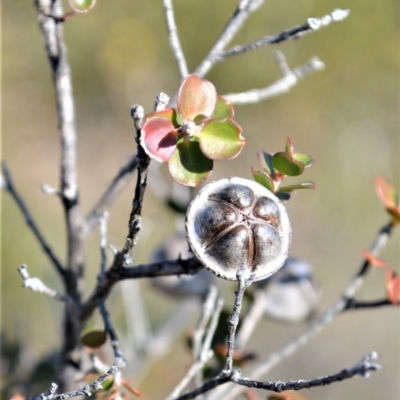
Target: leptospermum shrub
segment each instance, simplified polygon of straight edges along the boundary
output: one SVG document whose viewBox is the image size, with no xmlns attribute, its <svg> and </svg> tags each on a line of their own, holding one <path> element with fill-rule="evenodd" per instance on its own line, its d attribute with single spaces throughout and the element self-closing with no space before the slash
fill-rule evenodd
<svg viewBox="0 0 400 400">
<path fill-rule="evenodd" d="M 242 133 L 242 129 L 234 120 L 234 110 L 232 105 L 226 98 L 218 95 L 213 83 L 190 74 L 182 83 L 179 89 L 176 108 L 169 108 L 148 114 L 142 129 L 141 144 L 148 155 L 157 161 L 167 163 L 170 175 L 177 182 L 188 187 L 197 187 L 211 174 L 213 167 L 213 161 L 223 161 L 235 158 L 241 151 L 245 143 Z"/>
</svg>

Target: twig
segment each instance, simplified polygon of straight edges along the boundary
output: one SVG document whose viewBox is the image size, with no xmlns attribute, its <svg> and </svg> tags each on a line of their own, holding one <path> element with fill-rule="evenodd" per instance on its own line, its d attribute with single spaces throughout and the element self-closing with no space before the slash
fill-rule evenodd
<svg viewBox="0 0 400 400">
<path fill-rule="evenodd" d="M 244 273 L 244 268 L 240 268 L 237 273 L 238 289 L 235 293 L 235 300 L 232 315 L 228 319 L 228 347 L 224 372 L 226 373 L 232 370 L 233 360 L 233 355 L 235 340 L 236 329 L 238 325 L 239 321 L 239 317 L 241 309 L 243 297 L 245 290 L 252 282 L 252 278 L 246 279 Z"/>
<path fill-rule="evenodd" d="M 366 275 L 370 268 L 370 263 L 366 258 L 360 268 L 345 290 L 341 298 L 329 308 L 321 315 L 315 318 L 304 330 L 284 344 L 281 348 L 267 356 L 266 358 L 252 367 L 247 373 L 252 379 L 256 379 L 268 373 L 271 369 L 285 358 L 291 355 L 301 347 L 305 345 L 311 338 L 321 331 L 334 320 L 334 318 L 343 312 L 350 299 L 354 298 L 362 284 Z M 369 251 L 372 255 L 376 256 L 382 248 L 386 245 L 388 238 L 392 231 L 393 225 L 389 223 L 380 229 Z M 216 391 L 210 396 L 210 400 L 224 398 L 225 400 L 236 398 L 244 389 L 234 385 L 225 391 Z"/>
<path fill-rule="evenodd" d="M 209 327 L 205 338 L 197 356 L 194 362 L 187 372 L 185 376 L 168 397 L 166 400 L 171 400 L 180 395 L 180 394 L 190 382 L 209 360 L 213 357 L 214 353 L 211 349 L 211 342 L 218 324 L 219 317 L 222 309 L 223 303 L 222 299 L 218 299 L 216 303 L 214 298 L 214 303 L 215 307 L 211 322 Z"/>
<path fill-rule="evenodd" d="M 176 24 L 175 20 L 172 0 L 163 0 L 164 9 L 167 26 L 168 33 L 170 44 L 172 51 L 177 63 L 181 79 L 184 79 L 188 74 L 188 68 L 187 64 L 181 45 L 179 38 Z"/>
<path fill-rule="evenodd" d="M 254 89 L 240 93 L 230 93 L 223 96 L 227 98 L 234 104 L 242 104 L 257 103 L 263 100 L 271 98 L 288 92 L 302 79 L 314 72 L 322 70 L 325 68 L 325 64 L 317 57 L 313 57 L 307 64 L 290 70 L 283 53 L 277 51 L 275 54 L 278 65 L 283 75 L 283 77 L 267 87 L 260 89 Z"/>
<path fill-rule="evenodd" d="M 273 391 L 278 393 L 287 390 L 295 390 L 297 391 L 302 389 L 323 386 L 348 379 L 358 375 L 364 377 L 368 377 L 370 372 L 379 370 L 381 366 L 373 361 L 377 360 L 378 356 L 376 352 L 373 352 L 361 360 L 358 364 L 351 368 L 342 370 L 339 373 L 317 378 L 310 380 L 286 381 L 288 382 L 278 381 L 273 382 L 267 381 L 256 381 L 246 378 L 242 378 L 240 371 L 233 371 L 228 375 L 225 376 L 221 375 L 208 382 L 201 387 L 178 398 L 175 400 L 186 400 L 191 399 L 216 387 L 231 381 L 231 382 L 241 386 L 261 389 Z M 218 397 L 225 399 L 228 397 Z M 242 391 L 244 389 L 239 387 Z"/>
<path fill-rule="evenodd" d="M 110 343 L 113 350 L 114 355 L 115 365 L 120 368 L 124 368 L 126 364 L 122 351 L 120 347 L 118 338 L 114 328 L 111 322 L 109 314 L 106 308 L 103 300 L 99 300 L 99 309 L 104 322 L 105 328 L 107 332 L 110 339 Z"/>
<path fill-rule="evenodd" d="M 107 257 L 106 253 L 107 243 L 107 224 L 108 212 L 105 211 L 98 219 L 99 223 L 100 243 L 100 254 L 101 258 L 100 265 L 100 274 L 104 274 L 106 270 Z"/>
<path fill-rule="evenodd" d="M 59 274 L 62 276 L 65 274 L 64 268 L 58 258 L 53 251 L 42 234 L 33 218 L 24 201 L 14 185 L 11 174 L 5 162 L 2 163 L 3 177 L 4 180 L 3 184 L 3 188 L 8 191 L 16 203 L 20 210 L 27 224 L 30 228 L 42 247 L 43 251 L 48 257 Z"/>
<path fill-rule="evenodd" d="M 319 18 L 309 18 L 306 23 L 286 30 L 274 36 L 266 36 L 253 42 L 243 45 L 234 46 L 234 47 L 217 55 L 218 58 L 217 63 L 229 57 L 244 53 L 253 50 L 272 44 L 276 44 L 288 40 L 297 39 L 306 34 L 320 29 L 329 25 L 334 22 L 339 22 L 344 20 L 350 14 L 350 10 L 335 9 L 332 13 Z"/>
<path fill-rule="evenodd" d="M 152 264 L 121 268 L 118 266 L 113 265 L 98 282 L 97 285 L 89 299 L 81 306 L 81 318 L 84 322 L 90 316 L 97 306 L 98 299 L 107 297 L 115 283 L 121 280 L 128 279 L 147 278 L 151 277 L 187 274 L 192 275 L 196 273 L 204 267 L 197 258 L 194 257 L 186 260 L 181 259 L 170 261 L 165 261 Z"/>
<path fill-rule="evenodd" d="M 127 186 L 131 180 L 137 167 L 137 157 L 135 152 L 130 158 L 126 164 L 120 169 L 110 184 L 86 218 L 85 233 L 87 236 L 96 227 L 98 219 L 105 211 L 109 210 L 112 205 L 121 193 Z"/>
<path fill-rule="evenodd" d="M 68 303 L 75 306 L 75 301 L 69 296 L 61 294 L 55 290 L 50 288 L 43 283 L 40 279 L 35 277 L 33 278 L 29 276 L 28 270 L 26 265 L 22 264 L 18 269 L 18 271 L 21 277 L 23 282 L 23 286 L 39 293 L 44 294 L 50 297 L 63 302 Z"/>
<path fill-rule="evenodd" d="M 376 308 L 384 306 L 398 306 L 398 304 L 394 304 L 389 300 L 385 298 L 386 299 L 382 299 L 373 301 L 359 301 L 352 299 L 350 299 L 346 305 L 346 306 L 343 311 L 347 311 L 357 309 L 367 309 Z"/>
<path fill-rule="evenodd" d="M 92 391 L 97 390 L 103 390 L 101 383 L 105 380 L 110 376 L 115 374 L 119 371 L 117 366 L 112 366 L 106 373 L 102 375 L 91 384 L 84 387 L 78 390 L 72 391 L 66 393 L 60 394 L 55 394 L 58 387 L 55 383 L 52 383 L 52 387 L 44 393 L 37 396 L 32 397 L 28 400 L 63 400 L 68 398 L 80 396 L 89 397 L 92 395 Z"/>
<path fill-rule="evenodd" d="M 264 0 L 240 0 L 238 5 L 222 32 L 220 36 L 210 51 L 197 67 L 193 73 L 201 77 L 205 76 L 210 70 L 219 61 L 219 56 L 222 52 L 227 44 L 232 40 L 235 35 L 241 28 L 251 13 L 255 11 L 263 4 Z"/>
</svg>

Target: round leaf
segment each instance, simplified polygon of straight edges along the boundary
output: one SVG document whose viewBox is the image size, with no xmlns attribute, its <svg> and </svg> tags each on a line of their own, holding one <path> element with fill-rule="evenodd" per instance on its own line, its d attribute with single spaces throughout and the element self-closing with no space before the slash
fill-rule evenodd
<svg viewBox="0 0 400 400">
<path fill-rule="evenodd" d="M 183 185 L 191 187 L 197 187 L 209 176 L 212 171 L 213 165 L 213 161 L 209 159 L 202 153 L 198 142 L 196 141 L 182 140 L 178 145 L 168 162 L 168 167 L 171 177 L 177 182 Z"/>
<path fill-rule="evenodd" d="M 107 338 L 107 333 L 104 331 L 94 330 L 89 332 L 82 336 L 80 340 L 82 345 L 92 348 L 96 348 L 101 346 L 106 342 Z"/>
<path fill-rule="evenodd" d="M 398 202 L 396 190 L 392 184 L 387 180 L 380 176 L 375 179 L 375 186 L 376 192 L 380 200 L 386 208 L 393 208 L 397 207 L 397 200 Z"/>
<path fill-rule="evenodd" d="M 181 125 L 178 121 L 178 115 L 175 109 L 171 108 L 166 108 L 166 109 L 159 111 L 154 112 L 147 115 L 146 116 L 146 121 L 153 118 L 159 117 L 163 117 L 169 120 L 175 128 L 179 127 Z"/>
<path fill-rule="evenodd" d="M 261 171 L 255 170 L 252 167 L 252 174 L 255 180 L 262 185 L 272 192 L 274 193 L 274 184 L 271 178 L 266 173 Z"/>
<path fill-rule="evenodd" d="M 195 75 L 189 75 L 182 83 L 178 92 L 177 109 L 180 115 L 186 120 L 193 120 L 198 115 L 202 115 L 209 117 L 212 115 L 215 109 L 217 101 L 217 95 L 215 87 L 211 82 L 202 79 Z"/>
<path fill-rule="evenodd" d="M 309 167 L 310 166 L 314 163 L 314 159 L 309 155 L 305 153 L 295 153 L 294 155 L 293 153 L 293 158 L 298 161 L 302 163 L 305 167 Z"/>
<path fill-rule="evenodd" d="M 300 162 L 293 159 L 289 154 L 282 152 L 278 152 L 272 157 L 272 161 L 275 168 L 280 172 L 286 175 L 291 176 L 297 176 L 301 174 L 304 170 L 304 165 Z"/>
<path fill-rule="evenodd" d="M 222 96 L 218 95 L 217 98 L 217 104 L 214 112 L 212 117 L 215 118 L 229 118 L 233 119 L 234 115 L 234 109 L 232 104 L 229 100 Z"/>
<path fill-rule="evenodd" d="M 278 191 L 279 192 L 292 192 L 293 190 L 302 189 L 316 189 L 316 187 L 314 183 L 312 182 L 305 181 L 303 182 L 296 183 L 289 185 L 280 187 Z"/>
<path fill-rule="evenodd" d="M 240 126 L 231 119 L 219 118 L 209 120 L 205 123 L 202 129 L 196 135 L 199 141 L 202 152 L 209 158 L 217 161 L 228 160 L 236 157 L 241 151 L 245 144 L 245 140 L 241 134 L 242 130 Z"/>
<path fill-rule="evenodd" d="M 286 141 L 285 148 L 285 152 L 293 156 L 294 152 L 294 144 L 291 138 L 288 136 Z"/>
<path fill-rule="evenodd" d="M 171 156 L 176 148 L 177 134 L 173 125 L 169 119 L 162 117 L 155 117 L 146 121 L 142 128 L 140 142 L 146 153 L 152 158 L 160 162 L 166 162 Z"/>
<path fill-rule="evenodd" d="M 72 9 L 73 8 L 75 11 L 80 12 L 86 12 L 93 8 L 96 2 L 96 0 L 69 0 L 69 3 Z"/>
</svg>

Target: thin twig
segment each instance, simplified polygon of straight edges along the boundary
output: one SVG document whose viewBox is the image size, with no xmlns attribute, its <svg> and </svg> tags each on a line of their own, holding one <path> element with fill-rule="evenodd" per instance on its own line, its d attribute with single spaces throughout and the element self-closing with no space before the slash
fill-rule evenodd
<svg viewBox="0 0 400 400">
<path fill-rule="evenodd" d="M 350 299 L 354 298 L 361 286 L 370 267 L 370 261 L 365 259 L 359 269 L 355 276 L 344 291 L 340 299 L 336 302 L 321 315 L 317 317 L 303 330 L 297 335 L 284 344 L 281 348 L 267 356 L 266 358 L 252 367 L 247 373 L 252 379 L 256 379 L 266 374 L 276 365 L 284 359 L 290 356 L 301 347 L 308 343 L 311 338 L 321 331 L 335 319 L 344 310 Z M 392 232 L 393 227 L 392 223 L 388 223 L 380 229 L 375 240 L 370 247 L 369 252 L 376 257 L 379 252 L 386 244 L 389 236 Z M 228 400 L 236 398 L 244 389 L 234 385 L 226 390 L 216 391 L 210 396 L 210 400 L 223 398 Z"/>
<path fill-rule="evenodd" d="M 112 205 L 129 183 L 133 176 L 137 167 L 137 157 L 135 152 L 130 158 L 124 166 L 120 168 L 120 169 L 110 184 L 86 218 L 85 234 L 88 235 L 96 227 L 98 219 L 105 211 L 109 210 Z"/>
<path fill-rule="evenodd" d="M 255 11 L 263 4 L 264 0 L 240 0 L 236 9 L 227 23 L 218 39 L 210 51 L 197 67 L 193 73 L 203 78 L 219 60 L 219 56 L 227 45 L 241 28 L 251 13 Z"/>
<path fill-rule="evenodd" d="M 297 85 L 299 81 L 314 72 L 323 70 L 325 68 L 325 64 L 317 57 L 313 57 L 309 62 L 302 66 L 290 70 L 283 53 L 277 51 L 275 54 L 278 65 L 283 75 L 283 77 L 267 87 L 260 89 L 253 89 L 245 92 L 237 93 L 230 93 L 223 96 L 227 98 L 234 104 L 244 104 L 257 103 L 263 100 L 269 99 L 273 97 L 281 95 L 290 91 L 293 87 Z"/>
<path fill-rule="evenodd" d="M 243 297 L 245 290 L 252 282 L 252 278 L 246 279 L 244 273 L 244 268 L 240 268 L 237 273 L 238 289 L 235 293 L 235 300 L 232 315 L 228 319 L 228 341 L 227 339 L 228 347 L 225 368 L 225 373 L 226 373 L 232 370 L 233 360 L 233 353 L 235 345 L 235 339 L 236 329 L 239 323 L 239 319 L 242 303 Z"/>
<path fill-rule="evenodd" d="M 65 272 L 64 268 L 58 258 L 53 251 L 42 234 L 33 218 L 24 201 L 14 185 L 11 174 L 6 164 L 3 161 L 2 165 L 3 177 L 4 181 L 3 184 L 3 188 L 8 191 L 16 203 L 20 210 L 27 224 L 40 244 L 44 252 L 50 260 L 58 273 L 62 276 L 64 276 Z"/>
<path fill-rule="evenodd" d="M 112 375 L 116 374 L 118 371 L 118 366 L 112 366 L 106 373 L 102 375 L 91 384 L 84 387 L 80 389 L 61 394 L 55 394 L 58 386 L 54 383 L 52 383 L 52 387 L 47 391 L 37 396 L 32 397 L 28 400 L 62 400 L 73 397 L 81 396 L 86 397 L 91 397 L 93 390 L 102 390 L 103 388 L 101 384 L 102 382 Z"/>
<path fill-rule="evenodd" d="M 394 304 L 389 300 L 387 298 L 378 300 L 370 301 L 358 301 L 354 299 L 350 299 L 347 304 L 344 310 L 344 311 L 348 311 L 356 309 L 367 309 L 376 308 L 384 306 L 397 306 L 400 304 Z"/>
<path fill-rule="evenodd" d="M 100 243 L 99 242 L 100 248 L 100 274 L 104 274 L 106 270 L 107 256 L 106 252 L 107 246 L 107 224 L 108 212 L 104 212 L 98 219 L 99 223 Z"/>
<path fill-rule="evenodd" d="M 61 294 L 55 290 L 50 288 L 43 283 L 40 279 L 35 277 L 33 278 L 29 276 L 28 270 L 26 265 L 22 264 L 18 269 L 18 271 L 21 277 L 23 282 L 23 286 L 39 293 L 44 294 L 59 301 L 67 303 L 75 306 L 75 301 L 69 296 Z"/>
<path fill-rule="evenodd" d="M 306 34 L 320 29 L 329 25 L 334 22 L 339 22 L 344 20 L 350 14 L 350 10 L 335 9 L 332 13 L 319 18 L 309 18 L 306 23 L 286 30 L 274 36 L 266 36 L 260 39 L 244 45 L 239 45 L 218 54 L 218 58 L 217 63 L 227 58 L 234 56 L 272 44 L 276 44 L 288 40 L 297 39 Z"/>
<path fill-rule="evenodd" d="M 175 20 L 172 0 L 163 0 L 164 9 L 167 26 L 169 40 L 172 51 L 177 63 L 181 79 L 184 79 L 188 74 L 188 68 L 187 64 L 181 45 L 178 34 L 177 26 Z"/>
</svg>

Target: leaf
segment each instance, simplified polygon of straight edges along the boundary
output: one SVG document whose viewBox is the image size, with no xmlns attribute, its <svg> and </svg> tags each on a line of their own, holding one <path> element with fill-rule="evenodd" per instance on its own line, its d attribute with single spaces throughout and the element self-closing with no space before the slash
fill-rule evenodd
<svg viewBox="0 0 400 400">
<path fill-rule="evenodd" d="M 390 215 L 392 215 L 397 222 L 400 222 L 400 207 L 398 204 L 398 197 L 397 192 L 394 186 L 387 180 L 380 176 L 375 179 L 375 187 L 378 197 L 382 203 L 386 208 Z"/>
<path fill-rule="evenodd" d="M 305 153 L 295 153 L 294 155 L 293 153 L 293 158 L 297 161 L 301 162 L 306 168 L 310 166 L 314 163 L 315 160 L 309 155 Z"/>
<path fill-rule="evenodd" d="M 218 94 L 217 98 L 217 102 L 216 107 L 212 116 L 212 118 L 228 118 L 233 119 L 234 117 L 234 109 L 233 105 L 229 100 L 224 97 Z"/>
<path fill-rule="evenodd" d="M 245 140 L 241 134 L 242 130 L 240 126 L 237 123 L 230 119 L 222 118 L 211 119 L 204 123 L 203 129 L 195 134 L 199 141 L 201 149 L 205 156 L 216 161 L 223 161 L 235 158 L 241 151 L 245 144 Z"/>
<path fill-rule="evenodd" d="M 87 347 L 93 348 L 97 348 L 100 347 L 106 342 L 107 338 L 107 333 L 104 331 L 97 330 L 93 330 L 83 335 L 80 339 L 81 344 Z"/>
<path fill-rule="evenodd" d="M 273 166 L 272 159 L 272 155 L 271 155 L 267 153 L 260 149 L 257 153 L 257 158 L 260 164 L 265 171 L 271 176 L 273 175 L 275 171 L 275 167 Z"/>
<path fill-rule="evenodd" d="M 140 140 L 141 144 L 148 156 L 160 162 L 166 162 L 172 155 L 176 147 L 177 135 L 178 135 L 171 121 L 163 117 L 155 117 L 157 118 L 152 118 L 146 121 L 141 130 L 141 136 Z"/>
<path fill-rule="evenodd" d="M 70 5 L 75 11 L 83 13 L 83 12 L 87 12 L 92 8 L 93 8 L 96 3 L 96 0 L 69 0 L 69 3 Z"/>
<path fill-rule="evenodd" d="M 291 138 L 288 136 L 286 141 L 285 148 L 285 152 L 292 156 L 294 155 L 294 144 Z"/>
<path fill-rule="evenodd" d="M 278 192 L 292 192 L 293 190 L 304 189 L 316 189 L 315 183 L 308 181 L 304 181 L 302 182 L 296 183 L 289 185 L 280 187 L 278 190 Z"/>
<path fill-rule="evenodd" d="M 212 171 L 213 165 L 213 161 L 207 158 L 201 151 L 199 143 L 196 141 L 182 140 L 178 144 L 176 149 L 168 162 L 168 167 L 171 177 L 177 182 L 183 185 L 191 187 L 197 187 L 209 176 Z"/>
<path fill-rule="evenodd" d="M 396 274 L 393 269 L 389 268 L 386 274 L 386 290 L 388 298 L 392 304 L 400 304 L 400 277 L 396 275 Z"/>
<path fill-rule="evenodd" d="M 109 379 L 107 379 L 102 382 L 101 381 L 102 390 L 105 391 L 109 390 L 113 387 L 114 383 L 114 378 L 112 377 Z"/>
<path fill-rule="evenodd" d="M 274 184 L 271 178 L 266 173 L 261 171 L 255 170 L 252 168 L 251 172 L 256 182 L 260 183 L 261 185 L 265 187 L 273 193 L 274 193 Z"/>
<path fill-rule="evenodd" d="M 275 195 L 282 201 L 286 201 L 290 199 L 291 198 L 291 194 L 287 192 L 276 192 Z"/>
<path fill-rule="evenodd" d="M 283 152 L 279 152 L 274 154 L 272 158 L 272 162 L 275 168 L 280 172 L 286 175 L 291 176 L 296 176 L 301 175 L 304 170 L 305 166 L 300 162 L 293 159 L 289 154 Z"/>
<path fill-rule="evenodd" d="M 365 248 L 362 252 L 364 258 L 374 267 L 380 268 L 384 268 L 388 266 L 386 262 L 383 260 L 375 256 L 366 249 Z"/>
<path fill-rule="evenodd" d="M 156 111 L 146 115 L 146 122 L 150 119 L 159 117 L 163 117 L 169 120 L 175 128 L 179 127 L 181 124 L 178 120 L 179 115 L 177 113 L 175 109 L 171 108 L 167 108 L 165 109 L 160 111 Z"/>
<path fill-rule="evenodd" d="M 268 397 L 268 400 L 308 400 L 303 395 L 296 391 L 291 390 L 287 390 L 280 393 L 276 393 L 271 396 Z"/>
<path fill-rule="evenodd" d="M 198 115 L 203 115 L 210 118 L 216 108 L 217 100 L 217 95 L 215 87 L 211 82 L 202 79 L 195 75 L 189 75 L 182 83 L 178 92 L 177 109 L 180 115 L 186 120 L 193 120 Z"/>
</svg>

